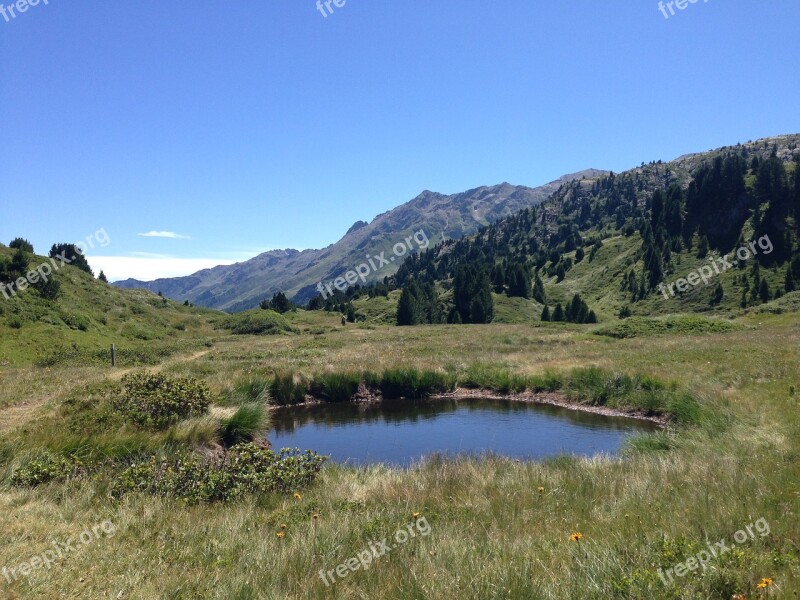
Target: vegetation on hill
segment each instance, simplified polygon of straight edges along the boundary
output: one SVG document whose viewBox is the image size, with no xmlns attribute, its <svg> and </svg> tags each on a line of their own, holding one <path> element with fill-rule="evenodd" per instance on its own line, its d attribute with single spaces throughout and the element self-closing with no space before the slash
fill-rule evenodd
<svg viewBox="0 0 800 600">
<path fill-rule="evenodd" d="M 473 237 L 444 242 L 407 259 L 387 284 L 390 289 L 432 285 L 444 291 L 455 288 L 463 269 L 471 269 L 471 281 L 483 279 L 476 273 L 487 273 L 495 294 L 535 299 L 544 318 L 589 323 L 595 301 L 615 307 L 599 314 L 605 319 L 632 314 L 666 314 L 677 311 L 746 308 L 765 303 L 795 289 L 800 273 L 800 155 L 795 136 L 769 142 L 750 143 L 667 164 L 655 163 L 618 175 L 567 183 L 543 205 L 523 210 L 482 229 Z M 623 239 L 625 255 L 601 256 L 607 243 Z M 578 319 L 568 316 L 575 291 L 586 298 L 577 309 Z M 452 300 L 464 322 L 468 313 L 457 293 Z M 689 285 L 696 270 L 705 285 Z M 547 300 L 560 297 L 566 298 L 560 308 Z M 444 303 L 445 313 L 454 306 Z"/>
</svg>

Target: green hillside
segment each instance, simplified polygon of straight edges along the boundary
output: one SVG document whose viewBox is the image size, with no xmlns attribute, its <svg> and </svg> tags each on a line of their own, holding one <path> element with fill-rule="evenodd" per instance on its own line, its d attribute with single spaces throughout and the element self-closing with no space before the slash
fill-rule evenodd
<svg viewBox="0 0 800 600">
<path fill-rule="evenodd" d="M 57 297 L 51 300 L 42 296 L 38 290 L 30 287 L 6 298 L 0 295 L 0 365 L 47 364 L 60 363 L 81 364 L 110 362 L 110 346 L 116 344 L 119 365 L 147 364 L 154 363 L 177 351 L 201 345 L 215 335 L 213 324 L 219 312 L 181 305 L 144 290 L 122 290 L 98 280 L 88 273 L 72 265 L 64 265 L 51 276 L 60 286 Z M 26 259 L 29 269 L 34 270 L 41 264 L 52 264 L 47 257 L 27 253 Z M 10 263 L 17 250 L 0 245 L 0 262 Z"/>
</svg>

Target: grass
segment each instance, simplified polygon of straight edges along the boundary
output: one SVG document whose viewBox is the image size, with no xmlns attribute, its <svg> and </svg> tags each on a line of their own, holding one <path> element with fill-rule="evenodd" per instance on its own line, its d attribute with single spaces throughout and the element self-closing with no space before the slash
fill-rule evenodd
<svg viewBox="0 0 800 600">
<path fill-rule="evenodd" d="M 775 579 L 771 598 L 789 597 L 800 588 L 800 512 L 800 444 L 799 391 L 800 331 L 796 314 L 747 314 L 726 331 L 688 331 L 618 338 L 592 334 L 591 328 L 513 324 L 403 328 L 338 324 L 324 315 L 290 315 L 286 321 L 300 329 L 322 330 L 286 336 L 220 336 L 202 358 L 176 354 L 157 367 L 171 375 L 200 377 L 229 408 L 213 406 L 209 417 L 184 421 L 163 432 L 141 432 L 117 423 L 102 411 L 102 395 L 120 383 L 107 365 L 1 368 L 0 417 L 10 414 L 0 445 L 0 564 L 13 566 L 107 518 L 115 522 L 117 533 L 71 553 L 54 569 L 40 569 L 10 586 L 1 580 L 3 597 L 244 598 L 548 598 L 729 598 L 738 593 L 757 599 L 755 585 L 763 576 Z M 112 502 L 102 484 L 91 480 L 55 482 L 30 490 L 9 487 L 8 479 L 15 463 L 39 449 L 88 455 L 166 452 L 207 442 L 212 428 L 252 401 L 274 398 L 273 380 L 281 379 L 281 398 L 295 398 L 309 390 L 344 399 L 358 380 L 406 394 L 464 384 L 501 390 L 557 390 L 583 403 L 664 408 L 695 424 L 633 438 L 621 457 L 572 458 L 517 463 L 498 457 L 450 461 L 434 457 L 412 470 L 326 465 L 317 483 L 297 498 L 273 493 L 220 506 L 189 506 L 176 500 L 134 495 Z M 369 571 L 358 570 L 327 588 L 316 572 L 331 569 L 410 523 L 417 511 L 431 524 L 430 536 L 413 538 L 375 561 Z M 666 587 L 657 573 L 695 555 L 708 541 L 731 540 L 735 532 L 763 517 L 770 525 L 770 535 L 747 541 L 700 570 Z M 572 532 L 582 532 L 581 542 L 570 542 Z"/>
<path fill-rule="evenodd" d="M 258 403 L 241 405 L 232 416 L 222 420 L 220 432 L 221 441 L 226 448 L 241 443 L 252 441 L 258 436 L 266 433 L 268 426 L 268 418 L 264 404 Z"/>
</svg>

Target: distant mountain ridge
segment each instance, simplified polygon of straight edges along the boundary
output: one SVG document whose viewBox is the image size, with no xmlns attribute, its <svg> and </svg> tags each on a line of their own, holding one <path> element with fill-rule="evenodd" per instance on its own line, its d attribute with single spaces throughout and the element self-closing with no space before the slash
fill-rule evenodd
<svg viewBox="0 0 800 600">
<path fill-rule="evenodd" d="M 480 187 L 457 194 L 446 195 L 426 190 L 410 201 L 378 216 L 369 223 L 358 220 L 338 242 L 322 249 L 300 251 L 291 249 L 268 251 L 244 262 L 205 269 L 186 277 L 166 278 L 148 282 L 130 279 L 114 284 L 123 288 L 143 288 L 179 301 L 187 300 L 193 304 L 235 312 L 255 307 L 263 299 L 281 290 L 298 303 L 305 303 L 316 294 L 317 283 L 334 279 L 365 260 L 365 256 L 383 253 L 390 257 L 392 246 L 422 229 L 432 245 L 445 238 L 457 239 L 476 232 L 480 228 L 527 207 L 535 206 L 543 202 L 567 183 L 585 178 L 594 179 L 609 172 L 589 169 L 564 176 L 550 183 L 534 188 L 506 183 Z M 394 273 L 402 261 L 397 261 L 370 274 L 370 280 L 377 280 Z"/>
</svg>

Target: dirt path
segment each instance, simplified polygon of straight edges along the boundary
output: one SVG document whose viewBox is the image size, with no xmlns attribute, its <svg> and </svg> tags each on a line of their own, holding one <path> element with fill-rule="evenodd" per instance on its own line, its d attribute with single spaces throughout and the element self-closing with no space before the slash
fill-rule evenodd
<svg viewBox="0 0 800 600">
<path fill-rule="evenodd" d="M 25 400 L 19 404 L 0 409 L 0 435 L 32 420 L 37 411 L 48 403 L 53 398 L 52 394 L 31 400 Z M 188 355 L 180 356 L 170 359 L 152 368 L 157 372 L 168 366 L 197 360 L 208 354 L 211 350 L 204 350 Z M 117 381 L 129 373 L 137 369 L 138 367 L 115 370 L 106 375 L 105 379 Z"/>
<path fill-rule="evenodd" d="M 153 371 L 158 372 L 164 368 L 176 364 L 187 362 L 192 362 L 208 354 L 211 350 L 205 350 L 203 351 L 199 351 L 187 356 L 180 356 L 176 358 L 172 358 L 152 368 Z M 119 380 L 129 373 L 142 367 L 133 367 L 129 368 L 115 370 L 107 376 L 107 379 L 114 380 Z"/>
</svg>

